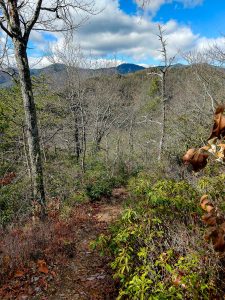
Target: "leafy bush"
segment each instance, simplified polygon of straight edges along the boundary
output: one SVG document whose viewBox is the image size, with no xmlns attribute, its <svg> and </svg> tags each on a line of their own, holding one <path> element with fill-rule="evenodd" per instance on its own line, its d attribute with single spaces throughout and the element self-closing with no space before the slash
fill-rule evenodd
<svg viewBox="0 0 225 300">
<path fill-rule="evenodd" d="M 217 286 L 218 281 L 219 259 L 214 256 L 212 248 L 205 244 L 202 238 L 202 228 L 196 218 L 192 218 L 192 214 L 197 208 L 196 198 L 198 195 L 194 188 L 184 181 L 164 180 L 160 180 L 153 184 L 151 180 L 146 176 L 141 175 L 134 179 L 129 180 L 129 187 L 134 191 L 136 195 L 143 195 L 138 201 L 133 202 L 132 207 L 126 208 L 120 219 L 111 227 L 111 236 L 102 236 L 95 242 L 95 246 L 99 247 L 101 252 L 105 251 L 108 255 L 111 254 L 114 258 L 111 266 L 114 271 L 114 278 L 120 282 L 119 294 L 117 299 L 146 299 L 151 300 L 162 299 L 209 299 L 222 293 Z M 134 182 L 137 182 L 136 190 Z"/>
<path fill-rule="evenodd" d="M 102 196 L 106 196 L 107 197 L 111 195 L 113 186 L 113 180 L 112 180 L 109 178 L 98 178 L 93 181 L 88 183 L 85 187 L 86 195 L 92 200 L 99 200 Z"/>
<path fill-rule="evenodd" d="M 198 199 L 198 195 L 195 189 L 185 181 L 165 180 L 159 180 L 153 185 L 147 194 L 149 200 L 149 204 L 153 206 L 166 208 L 166 207 L 179 209 L 179 213 L 186 213 L 187 210 L 190 211 L 196 210 L 198 206 L 196 204 L 196 199 Z"/>
<path fill-rule="evenodd" d="M 154 182 L 152 177 L 150 177 L 150 175 L 144 172 L 140 172 L 137 176 L 130 178 L 128 182 L 128 188 L 131 193 L 137 196 L 141 196 L 146 195 L 149 191 L 153 183 Z"/>
<path fill-rule="evenodd" d="M 114 175 L 111 174 L 104 163 L 99 158 L 98 160 L 94 159 L 89 159 L 87 166 L 87 170 L 84 177 L 84 181 L 85 185 L 84 187 L 86 195 L 92 200 L 98 200 L 102 197 L 107 197 L 111 196 L 113 188 L 122 186 L 126 185 L 129 175 L 127 168 L 124 162 L 120 161 L 120 162 L 114 169 Z"/>
<path fill-rule="evenodd" d="M 179 181 L 164 179 L 159 180 L 155 182 L 154 178 L 148 174 L 141 172 L 137 177 L 133 177 L 129 180 L 128 184 L 128 188 L 131 193 L 136 196 L 141 196 L 141 199 L 146 199 L 150 206 L 158 209 L 158 211 L 172 208 L 179 211 L 177 212 L 182 215 L 187 213 L 187 211 L 191 212 L 199 210 L 197 205 L 196 200 L 199 196 L 197 191 L 189 184 L 185 181 Z"/>
<path fill-rule="evenodd" d="M 210 299 L 209 294 L 213 294 L 215 289 L 216 269 L 206 258 L 203 254 L 205 250 L 198 232 L 194 232 L 178 223 L 171 224 L 165 219 L 162 221 L 154 216 L 154 210 L 145 208 L 145 214 L 139 212 L 131 209 L 127 209 L 118 223 L 113 226 L 111 233 L 111 237 L 102 237 L 98 241 L 100 246 L 108 247 L 109 251 L 115 256 L 111 266 L 114 271 L 114 278 L 119 280 L 120 284 L 119 294 L 117 299 L 200 299 Z"/>
<path fill-rule="evenodd" d="M 216 206 L 220 209 L 224 211 L 225 209 L 224 199 L 225 195 L 225 174 L 219 174 L 221 175 L 213 176 L 204 176 L 199 179 L 197 183 L 197 187 L 199 190 L 201 194 L 208 194 L 213 200 Z"/>
</svg>

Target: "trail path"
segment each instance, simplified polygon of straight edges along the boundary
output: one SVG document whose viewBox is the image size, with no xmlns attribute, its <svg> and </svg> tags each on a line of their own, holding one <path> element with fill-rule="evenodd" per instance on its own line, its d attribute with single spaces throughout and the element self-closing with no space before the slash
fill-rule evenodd
<svg viewBox="0 0 225 300">
<path fill-rule="evenodd" d="M 77 229 L 76 234 L 76 253 L 63 270 L 59 270 L 59 276 L 58 285 L 53 287 L 49 291 L 49 296 L 45 299 L 52 300 L 59 300 L 63 299 L 70 300 L 112 300 L 116 298 L 116 290 L 111 271 L 108 265 L 110 258 L 100 256 L 99 252 L 90 248 L 90 242 L 96 239 L 97 236 L 102 233 L 106 233 L 110 224 L 119 216 L 122 211 L 122 202 L 127 196 L 125 189 L 119 188 L 114 190 L 111 199 L 102 201 L 98 203 L 88 204 L 85 208 L 85 216 L 84 220 Z"/>
</svg>

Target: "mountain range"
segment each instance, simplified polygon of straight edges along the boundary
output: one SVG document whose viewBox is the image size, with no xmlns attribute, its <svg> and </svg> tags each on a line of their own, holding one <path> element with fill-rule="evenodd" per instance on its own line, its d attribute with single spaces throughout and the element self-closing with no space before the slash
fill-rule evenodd
<svg viewBox="0 0 225 300">
<path fill-rule="evenodd" d="M 108 75 L 113 74 L 119 74 L 123 75 L 140 71 L 145 69 L 144 67 L 139 65 L 127 63 L 122 63 L 124 64 L 121 64 L 116 67 L 105 68 L 95 69 L 80 69 L 79 71 L 83 73 L 84 74 L 91 75 L 108 74 Z M 50 75 L 55 74 L 59 75 L 61 72 L 61 74 L 66 70 L 66 66 L 63 64 L 52 64 L 48 66 L 43 68 L 37 69 L 31 69 L 31 76 Z M 0 87 L 7 87 L 11 85 L 12 83 L 12 79 L 9 75 L 4 72 L 0 71 Z"/>
</svg>

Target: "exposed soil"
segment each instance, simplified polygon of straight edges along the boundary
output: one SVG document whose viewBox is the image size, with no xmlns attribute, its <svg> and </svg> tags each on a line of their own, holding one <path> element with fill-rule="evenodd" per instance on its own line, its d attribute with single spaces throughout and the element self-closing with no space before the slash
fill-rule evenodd
<svg viewBox="0 0 225 300">
<path fill-rule="evenodd" d="M 82 222 L 76 232 L 76 249 L 74 257 L 70 259 L 66 266 L 59 270 L 59 275 L 58 284 L 51 287 L 48 291 L 48 296 L 41 299 L 58 300 L 62 299 L 75 300 L 94 300 L 107 299 L 112 300 L 116 298 L 116 290 L 115 283 L 112 278 L 112 273 L 109 266 L 110 258 L 102 257 L 97 250 L 91 250 L 90 242 L 96 239 L 99 234 L 107 232 L 109 224 L 111 224 L 120 214 L 122 210 L 122 201 L 126 198 L 127 194 L 123 188 L 114 190 L 111 199 L 101 201 L 97 203 L 89 204 L 84 208 L 86 213 L 85 222 Z"/>
</svg>

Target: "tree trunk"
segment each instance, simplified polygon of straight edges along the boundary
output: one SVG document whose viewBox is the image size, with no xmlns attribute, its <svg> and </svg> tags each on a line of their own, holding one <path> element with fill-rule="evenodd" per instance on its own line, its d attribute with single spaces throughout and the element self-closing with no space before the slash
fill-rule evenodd
<svg viewBox="0 0 225 300">
<path fill-rule="evenodd" d="M 163 153 L 164 147 L 165 132 L 165 128 L 166 110 L 166 99 L 167 101 L 166 94 L 166 76 L 165 72 L 162 72 L 162 76 L 161 83 L 162 84 L 161 89 L 162 108 L 162 119 L 161 132 L 161 136 L 160 140 L 159 147 L 158 161 L 161 161 L 161 158 Z"/>
<path fill-rule="evenodd" d="M 73 116 L 74 128 L 74 151 L 76 158 L 77 164 L 79 161 L 81 152 L 80 137 L 79 129 L 78 114 L 78 109 L 72 109 Z"/>
<path fill-rule="evenodd" d="M 81 165 L 83 173 L 85 173 L 86 165 L 85 161 L 86 159 L 87 142 L 86 139 L 86 126 L 85 113 L 83 107 L 83 105 L 80 101 L 79 105 L 80 105 L 81 118 L 82 134 L 82 154 Z"/>
<path fill-rule="evenodd" d="M 74 132 L 75 146 L 75 150 L 77 163 L 79 162 L 80 154 L 81 146 L 80 148 L 79 132 L 78 118 L 79 117 L 75 116 L 74 125 Z"/>
<path fill-rule="evenodd" d="M 27 142 L 29 150 L 29 155 L 31 170 L 31 180 L 33 183 L 32 189 L 33 193 L 33 199 L 38 202 L 41 206 L 41 217 L 45 217 L 45 195 L 43 177 L 42 162 L 41 157 L 39 137 L 37 122 L 36 110 L 32 88 L 32 85 L 30 72 L 26 50 L 26 45 L 22 42 L 17 39 L 13 39 L 15 54 L 16 61 L 19 74 L 19 77 L 25 113 L 25 122 L 27 134 Z"/>
<path fill-rule="evenodd" d="M 96 152 L 99 152 L 101 148 L 100 147 L 101 142 L 102 138 L 103 137 L 99 134 L 96 140 L 95 149 Z"/>
</svg>

